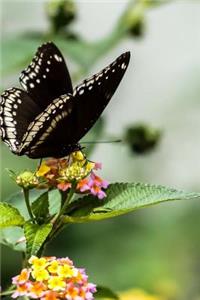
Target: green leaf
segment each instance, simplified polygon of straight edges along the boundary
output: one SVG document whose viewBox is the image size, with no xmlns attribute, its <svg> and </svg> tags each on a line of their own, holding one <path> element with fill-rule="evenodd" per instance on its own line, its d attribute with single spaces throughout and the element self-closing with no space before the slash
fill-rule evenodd
<svg viewBox="0 0 200 300">
<path fill-rule="evenodd" d="M 26 243 L 27 255 L 28 257 L 32 255 L 37 255 L 37 254 L 48 236 L 52 229 L 52 224 L 47 224 L 41 225 L 33 224 L 29 222 L 27 222 L 24 226 L 24 232 L 26 239 Z"/>
<path fill-rule="evenodd" d="M 112 299 L 119 299 L 119 297 L 109 288 L 101 286 L 97 286 L 97 292 L 93 295 L 95 295 L 95 300 L 97 297 L 97 299 L 101 298 Z"/>
<path fill-rule="evenodd" d="M 163 202 L 177 200 L 188 200 L 196 198 L 200 198 L 200 193 L 192 193 L 176 190 L 168 187 L 152 185 L 148 184 L 140 183 L 116 183 L 110 185 L 106 191 L 107 196 L 104 200 L 100 200 L 91 195 L 83 197 L 79 199 L 74 202 L 68 207 L 67 214 L 64 218 L 65 223 L 78 223 L 101 220 L 121 215 L 135 210 L 143 207 L 147 207 L 153 205 Z"/>
<path fill-rule="evenodd" d="M 33 202 L 31 206 L 32 210 L 32 211 L 38 222 L 39 223 L 41 223 L 48 217 L 49 213 L 49 205 L 48 192 L 46 191 L 41 195 Z"/>
<path fill-rule="evenodd" d="M 9 204 L 4 202 L 0 202 L 0 226 L 1 228 L 5 227 L 16 226 L 21 226 L 23 225 L 25 221 L 23 217 L 20 213 L 17 208 L 14 207 Z"/>
</svg>

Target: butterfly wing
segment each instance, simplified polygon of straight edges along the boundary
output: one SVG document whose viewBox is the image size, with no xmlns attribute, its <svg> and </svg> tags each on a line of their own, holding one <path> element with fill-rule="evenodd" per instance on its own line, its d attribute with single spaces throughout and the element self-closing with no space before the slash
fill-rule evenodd
<svg viewBox="0 0 200 300">
<path fill-rule="evenodd" d="M 73 95 L 65 93 L 66 89 L 71 91 L 71 81 L 67 69 L 63 67 L 58 67 L 58 63 L 65 64 L 60 52 L 55 52 L 55 47 L 51 42 L 40 47 L 36 56 L 33 60 L 28 70 L 24 70 L 21 80 L 23 87 L 27 90 L 28 94 L 18 89 L 12 89 L 8 90 L 3 94 L 1 102 L 2 106 L 0 115 L 2 139 L 7 143 L 13 152 L 19 155 L 25 154 L 32 158 L 46 157 L 51 156 L 60 157 L 68 154 L 76 148 L 77 143 L 93 125 L 97 120 L 101 114 L 116 90 L 127 68 L 130 57 L 130 52 L 125 53 L 120 56 L 111 64 L 95 75 L 79 84 L 74 91 Z M 36 70 L 37 66 L 37 77 L 31 74 L 31 70 Z M 52 67 L 51 73 L 46 70 L 47 64 Z M 68 75 L 67 80 L 69 86 L 64 85 L 66 82 L 66 71 Z M 46 75 L 45 82 L 41 81 L 44 74 Z M 14 106 L 18 103 L 18 106 Z"/>
<path fill-rule="evenodd" d="M 124 75 L 129 63 L 130 57 L 130 52 L 126 52 L 120 56 L 113 62 L 101 71 L 90 78 L 85 80 L 80 84 L 76 87 L 73 95 L 76 100 L 76 104 L 72 115 L 73 119 L 72 124 L 73 135 L 70 142 L 72 143 L 78 141 L 84 136 L 97 120 L 107 105 L 117 88 Z"/>
<path fill-rule="evenodd" d="M 28 67 L 22 72 L 20 78 L 20 82 L 23 88 L 27 91 L 30 96 L 38 105 L 41 109 L 41 111 L 47 107 L 52 101 L 61 95 L 68 93 L 73 93 L 72 85 L 69 73 L 63 57 L 59 50 L 52 42 L 48 42 L 39 47 L 32 61 Z"/>
<path fill-rule="evenodd" d="M 67 94 L 61 96 L 58 98 L 53 100 L 51 104 L 30 123 L 23 138 L 21 145 L 20 150 L 21 155 L 25 154 L 32 158 L 38 158 L 51 156 L 58 157 L 66 155 L 61 151 L 65 148 L 67 137 L 72 135 L 71 128 L 63 127 L 63 122 L 68 119 L 73 109 L 74 101 L 73 95 Z M 62 139 L 60 140 L 59 136 L 62 136 Z"/>
<path fill-rule="evenodd" d="M 93 125 L 97 120 L 113 95 L 117 88 L 127 68 L 131 54 L 127 52 L 118 57 L 115 61 L 101 71 L 90 78 L 85 80 L 79 85 L 76 88 L 73 95 L 67 95 L 68 98 L 65 104 L 59 99 L 66 96 L 66 94 L 54 101 L 60 104 L 56 110 L 52 105 L 55 105 L 53 103 L 42 113 L 32 123 L 27 130 L 27 134 L 23 140 L 22 152 L 33 158 L 50 156 L 59 157 L 65 156 L 77 148 L 77 143 Z M 62 113 L 62 118 L 57 117 Z M 38 121 L 41 124 L 39 129 Z"/>
<path fill-rule="evenodd" d="M 25 91 L 16 88 L 12 88 L 7 90 L 1 95 L 0 104 L 0 127 L 1 139 L 8 145 L 12 152 L 18 154 L 19 147 L 22 140 L 22 138 L 26 131 L 29 125 L 34 119 L 40 111 L 39 107 L 37 105 L 29 96 Z"/>
</svg>

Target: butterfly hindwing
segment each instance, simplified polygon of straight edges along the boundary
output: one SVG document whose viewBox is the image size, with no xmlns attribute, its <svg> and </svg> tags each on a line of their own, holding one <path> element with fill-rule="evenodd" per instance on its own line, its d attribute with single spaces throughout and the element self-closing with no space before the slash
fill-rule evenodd
<svg viewBox="0 0 200 300">
<path fill-rule="evenodd" d="M 67 138 L 70 134 L 70 128 L 63 128 L 63 122 L 69 118 L 72 112 L 73 108 L 73 96 L 69 94 L 61 96 L 53 101 L 49 106 L 32 121 L 28 127 L 25 135 L 24 135 L 20 149 L 20 154 L 26 154 L 30 157 L 37 157 L 56 156 L 54 157 L 60 156 L 60 149 L 65 145 Z M 59 132 L 62 137 L 62 139 L 59 139 Z"/>
<path fill-rule="evenodd" d="M 64 94 L 72 93 L 72 85 L 70 77 L 64 58 L 59 50 L 51 41 L 40 46 L 37 51 L 32 61 L 28 67 L 22 72 L 20 78 L 20 82 L 22 86 L 28 93 L 33 100 L 40 106 L 42 110 L 46 108 L 51 102 L 53 100 Z"/>
<path fill-rule="evenodd" d="M 10 147 L 11 151 L 18 154 L 18 150 L 23 137 L 29 125 L 40 112 L 40 110 L 36 103 L 32 100 L 26 92 L 20 89 L 12 88 L 7 90 L 1 95 L 0 104 L 0 131 L 2 140 Z"/>
</svg>

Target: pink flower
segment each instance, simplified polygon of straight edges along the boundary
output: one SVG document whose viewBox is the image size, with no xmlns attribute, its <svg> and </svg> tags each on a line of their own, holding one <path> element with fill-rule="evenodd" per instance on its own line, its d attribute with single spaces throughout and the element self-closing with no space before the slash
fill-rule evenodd
<svg viewBox="0 0 200 300">
<path fill-rule="evenodd" d="M 96 185 L 92 186 L 90 190 L 93 195 L 98 197 L 100 199 L 104 199 L 102 198 L 106 197 L 106 193 L 104 191 L 103 192 L 99 186 L 94 186 Z"/>
<path fill-rule="evenodd" d="M 94 186 L 99 186 L 99 187 L 107 189 L 106 188 L 108 187 L 109 183 L 105 180 L 104 180 L 98 176 L 93 172 L 91 172 L 89 185 L 91 186 L 96 185 Z"/>
<path fill-rule="evenodd" d="M 81 191 L 82 192 L 89 191 L 90 190 L 90 186 L 88 185 L 89 181 L 87 178 L 83 178 L 85 179 L 80 180 L 77 185 L 77 189 Z"/>
<path fill-rule="evenodd" d="M 95 163 L 95 167 L 94 168 L 95 170 L 102 169 L 102 163 L 96 162 Z"/>
</svg>

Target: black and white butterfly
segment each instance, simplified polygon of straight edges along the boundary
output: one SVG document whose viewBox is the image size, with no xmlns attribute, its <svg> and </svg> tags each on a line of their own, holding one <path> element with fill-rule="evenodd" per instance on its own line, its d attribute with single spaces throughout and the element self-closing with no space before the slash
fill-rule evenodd
<svg viewBox="0 0 200 300">
<path fill-rule="evenodd" d="M 100 72 L 85 80 L 73 89 L 71 79 L 63 57 L 59 50 L 52 42 L 48 42 L 39 47 L 30 65 L 21 73 L 20 82 L 24 90 L 17 88 L 12 88 L 8 89 L 2 94 L 0 102 L 0 131 L 2 140 L 7 144 L 12 152 L 18 155 L 26 155 L 32 158 L 55 157 L 63 157 L 78 149 L 78 142 L 87 132 L 97 120 L 113 95 L 119 84 L 127 68 L 130 57 L 129 51 L 123 54 Z"/>
</svg>

